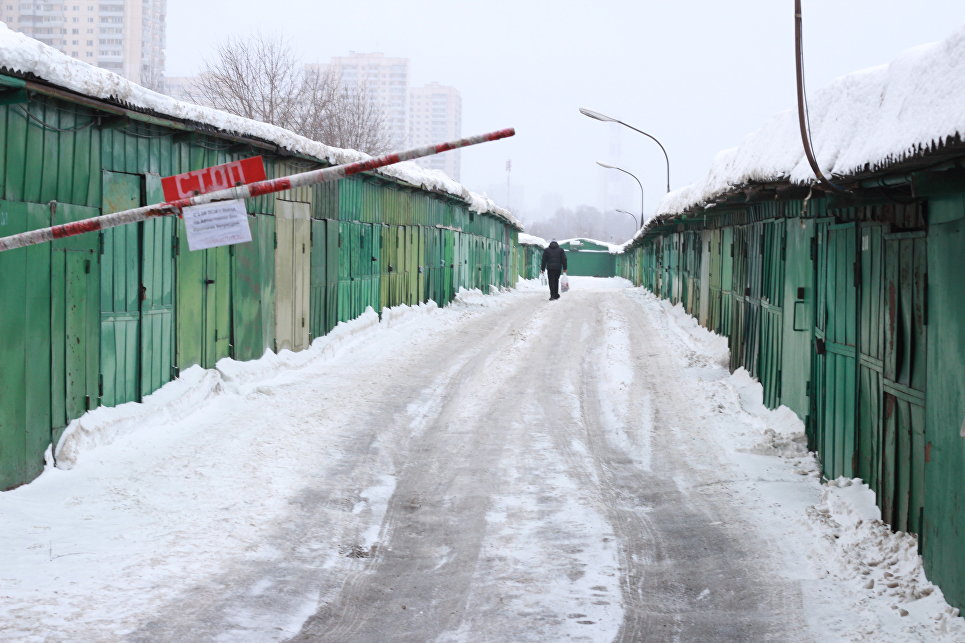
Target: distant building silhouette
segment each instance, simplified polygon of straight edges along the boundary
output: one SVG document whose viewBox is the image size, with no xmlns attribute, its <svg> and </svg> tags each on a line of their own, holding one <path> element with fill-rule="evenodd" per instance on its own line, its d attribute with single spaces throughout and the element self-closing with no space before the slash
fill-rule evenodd
<svg viewBox="0 0 965 643">
<path fill-rule="evenodd" d="M 329 70 L 338 74 L 345 89 L 352 90 L 363 87 L 372 101 L 384 113 L 386 130 L 389 134 L 392 148 L 396 149 L 405 146 L 407 140 L 409 72 L 409 60 L 405 58 L 388 57 L 381 53 L 360 53 L 352 52 L 347 56 L 333 57 L 328 65 L 309 65 L 320 70 Z"/>
<path fill-rule="evenodd" d="M 408 58 L 390 57 L 380 53 L 363 53 L 351 52 L 348 56 L 334 56 L 328 64 L 308 65 L 320 71 L 328 70 L 338 74 L 345 88 L 351 90 L 364 87 L 370 98 L 385 116 L 385 124 L 395 149 L 444 141 L 461 137 L 461 96 L 455 88 L 435 83 L 420 87 L 410 87 L 410 62 Z M 458 181 L 460 173 L 460 154 L 458 150 L 417 160 L 416 162 L 424 167 L 441 170 Z"/>
<path fill-rule="evenodd" d="M 165 28 L 167 0 L 73 0 L 59 2 L 48 0 L 7 0 L 0 5 L 0 18 L 8 27 L 49 45 L 68 55 L 93 65 L 109 70 L 151 89 L 162 89 L 165 58 Z"/>
<path fill-rule="evenodd" d="M 461 136 L 461 98 L 457 89 L 434 82 L 422 87 L 410 88 L 409 129 L 408 136 L 410 145 L 417 146 L 455 139 Z M 441 170 L 458 181 L 460 177 L 460 161 L 459 150 L 425 157 L 416 161 L 424 167 Z"/>
</svg>

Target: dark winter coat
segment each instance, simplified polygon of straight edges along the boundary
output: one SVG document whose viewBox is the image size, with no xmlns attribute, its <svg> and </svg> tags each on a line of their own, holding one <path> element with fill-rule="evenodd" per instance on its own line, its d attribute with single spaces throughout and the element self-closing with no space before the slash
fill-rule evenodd
<svg viewBox="0 0 965 643">
<path fill-rule="evenodd" d="M 542 257 L 541 270 L 567 270 L 567 261 L 565 251 L 560 247 L 556 241 L 551 241 L 548 247 L 544 249 Z"/>
</svg>

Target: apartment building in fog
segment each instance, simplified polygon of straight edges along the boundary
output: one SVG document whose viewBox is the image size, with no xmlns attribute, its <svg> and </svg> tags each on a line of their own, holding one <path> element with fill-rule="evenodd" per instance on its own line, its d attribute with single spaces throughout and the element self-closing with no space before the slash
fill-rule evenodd
<svg viewBox="0 0 965 643">
<path fill-rule="evenodd" d="M 48 0 L 0 0 L 0 18 L 8 27 L 49 45 L 73 57 L 93 65 L 112 71 L 148 88 L 157 89 L 161 87 L 164 69 L 165 25 L 167 0 L 68 0 L 60 2 Z"/>
<path fill-rule="evenodd" d="M 445 141 L 461 136 L 461 97 L 456 89 L 435 83 L 420 87 L 410 87 L 410 63 L 408 58 L 390 57 L 380 53 L 352 53 L 346 56 L 333 57 L 328 65 L 319 65 L 315 68 L 331 70 L 339 75 L 344 86 L 349 89 L 364 87 L 369 97 L 384 115 L 392 149 L 397 149 Z M 424 167 L 442 170 L 455 179 L 459 179 L 459 150 L 417 160 L 416 162 Z"/>
<path fill-rule="evenodd" d="M 435 83 L 431 83 L 425 86 L 411 88 L 409 92 L 409 128 L 408 137 L 410 145 L 417 146 L 452 140 L 461 137 L 461 96 L 455 88 Z M 458 150 L 443 153 L 418 159 L 417 163 L 424 167 L 441 170 L 458 181 L 460 177 L 460 156 Z"/>
<path fill-rule="evenodd" d="M 346 89 L 353 90 L 363 87 L 374 104 L 384 114 L 386 129 L 389 135 L 391 148 L 396 149 L 405 146 L 407 139 L 407 126 L 409 74 L 409 60 L 405 58 L 388 57 L 381 53 L 360 53 L 352 52 L 347 56 L 333 57 L 329 65 L 320 67 L 327 68 L 340 76 L 343 85 Z"/>
</svg>

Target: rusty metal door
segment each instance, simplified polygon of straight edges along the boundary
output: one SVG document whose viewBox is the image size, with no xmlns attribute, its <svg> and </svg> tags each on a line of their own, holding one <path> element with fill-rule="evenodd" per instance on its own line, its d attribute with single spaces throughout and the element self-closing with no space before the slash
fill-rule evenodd
<svg viewBox="0 0 965 643">
<path fill-rule="evenodd" d="M 921 533 L 924 505 L 926 353 L 925 321 L 926 238 L 923 232 L 884 235 L 885 257 L 885 288 L 883 400 L 882 509 L 883 519 L 891 523 L 893 529 Z"/>
<path fill-rule="evenodd" d="M 884 460 L 882 450 L 882 403 L 883 399 L 882 382 L 884 363 L 884 317 L 886 312 L 884 294 L 885 279 L 883 237 L 885 226 L 864 224 L 860 232 L 860 324 L 858 374 L 857 476 L 861 478 L 876 492 L 879 503 L 883 497 L 881 466 Z"/>
<path fill-rule="evenodd" d="M 856 377 L 857 301 L 856 226 L 852 223 L 835 225 L 825 222 L 820 224 L 819 245 L 821 256 L 816 264 L 818 291 L 818 313 L 815 332 L 815 365 L 814 392 L 818 447 L 822 457 L 824 473 L 828 478 L 853 477 L 855 466 Z"/>
</svg>

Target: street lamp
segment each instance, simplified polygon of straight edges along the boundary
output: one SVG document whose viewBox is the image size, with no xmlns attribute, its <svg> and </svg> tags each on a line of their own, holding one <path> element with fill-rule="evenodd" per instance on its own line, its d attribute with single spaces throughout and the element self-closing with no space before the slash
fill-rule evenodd
<svg viewBox="0 0 965 643">
<path fill-rule="evenodd" d="M 635 175 L 628 171 L 619 167 L 614 166 L 610 165 L 597 161 L 598 165 L 604 168 L 610 169 L 617 170 L 626 174 L 632 177 L 638 184 L 640 188 L 641 192 L 641 220 L 644 212 L 644 190 L 641 182 Z"/>
<path fill-rule="evenodd" d="M 616 209 L 616 211 L 622 213 L 630 215 L 633 219 L 635 224 L 635 230 L 639 230 L 640 226 L 637 219 L 636 215 L 628 211 L 623 210 L 619 209 Z M 643 216 L 641 212 L 641 217 Z"/>
<path fill-rule="evenodd" d="M 665 157 L 666 165 L 666 171 L 667 183 L 666 187 L 668 194 L 670 191 L 670 168 L 669 159 L 666 150 L 660 141 L 652 135 L 617 119 L 605 115 L 596 111 L 580 107 L 579 111 L 584 115 L 594 119 L 606 122 L 615 122 L 631 129 L 648 137 L 658 144 Z"/>
</svg>

